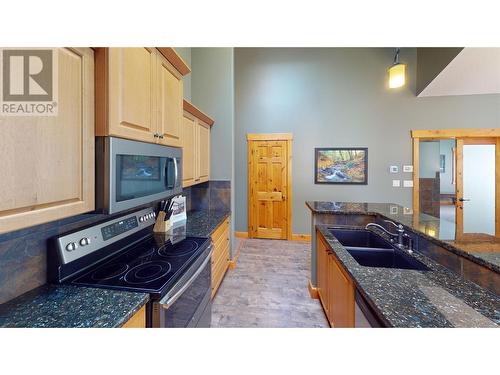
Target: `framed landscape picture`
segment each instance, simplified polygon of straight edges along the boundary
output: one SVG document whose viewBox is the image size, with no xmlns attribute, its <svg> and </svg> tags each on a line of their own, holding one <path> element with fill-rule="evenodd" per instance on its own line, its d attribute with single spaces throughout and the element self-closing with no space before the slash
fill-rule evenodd
<svg viewBox="0 0 500 375">
<path fill-rule="evenodd" d="M 355 184 L 366 185 L 368 181 L 368 148 L 315 148 L 315 184 Z"/>
</svg>

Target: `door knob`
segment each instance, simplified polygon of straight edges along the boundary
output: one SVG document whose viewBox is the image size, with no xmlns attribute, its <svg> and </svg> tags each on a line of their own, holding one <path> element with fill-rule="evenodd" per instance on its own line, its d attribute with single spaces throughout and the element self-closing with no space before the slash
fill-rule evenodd
<svg viewBox="0 0 500 375">
<path fill-rule="evenodd" d="M 459 201 L 462 202 L 466 201 L 470 201 L 470 199 L 459 198 Z"/>
</svg>

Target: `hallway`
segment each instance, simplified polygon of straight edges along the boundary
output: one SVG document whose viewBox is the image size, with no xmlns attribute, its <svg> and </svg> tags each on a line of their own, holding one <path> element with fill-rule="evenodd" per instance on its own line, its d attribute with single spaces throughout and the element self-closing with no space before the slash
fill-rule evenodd
<svg viewBox="0 0 500 375">
<path fill-rule="evenodd" d="M 328 323 L 318 300 L 311 299 L 308 292 L 309 272 L 310 244 L 305 242 L 254 239 L 241 239 L 235 238 L 235 246 L 241 246 L 236 268 L 227 272 L 226 276 L 213 301 L 212 327 L 264 327 L 268 328 L 279 327 L 328 327 Z"/>
</svg>

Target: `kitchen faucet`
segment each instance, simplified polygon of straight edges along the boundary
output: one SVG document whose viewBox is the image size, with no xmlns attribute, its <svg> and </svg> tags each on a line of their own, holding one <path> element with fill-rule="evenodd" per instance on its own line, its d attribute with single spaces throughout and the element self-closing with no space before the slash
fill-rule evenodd
<svg viewBox="0 0 500 375">
<path fill-rule="evenodd" d="M 403 225 L 394 223 L 393 221 L 389 220 L 384 220 L 384 222 L 391 224 L 396 227 L 397 231 L 397 233 L 392 233 L 382 226 L 376 223 L 368 223 L 365 227 L 365 229 L 369 229 L 369 227 L 376 227 L 380 229 L 387 234 L 393 237 L 397 237 L 397 245 L 398 247 L 403 249 L 404 247 L 403 238 L 406 238 L 405 237 L 409 239 L 409 246 L 408 246 L 410 253 L 412 249 L 411 242 L 411 237 L 407 234 L 405 232 Z"/>
</svg>

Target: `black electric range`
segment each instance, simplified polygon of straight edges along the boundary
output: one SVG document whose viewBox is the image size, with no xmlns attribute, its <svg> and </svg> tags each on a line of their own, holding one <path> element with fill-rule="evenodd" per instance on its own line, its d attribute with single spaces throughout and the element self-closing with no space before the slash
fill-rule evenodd
<svg viewBox="0 0 500 375">
<path fill-rule="evenodd" d="M 211 287 L 211 242 L 209 238 L 197 237 L 186 237 L 182 235 L 182 227 L 172 231 L 166 235 L 158 235 L 151 232 L 156 216 L 150 208 L 57 237 L 53 249 L 57 253 L 49 256 L 49 280 L 60 283 L 146 293 L 150 294 L 150 302 L 147 306 L 147 319 L 149 327 L 186 327 L 197 326 L 206 327 L 210 325 L 211 307 L 210 303 Z"/>
<path fill-rule="evenodd" d="M 72 280 L 72 284 L 142 292 L 157 298 L 161 297 L 163 292 L 171 286 L 192 262 L 196 258 L 206 249 L 208 238 L 188 237 L 181 241 L 173 244 L 167 239 L 163 244 L 158 242 L 163 241 L 153 237 L 148 238 L 110 260 L 92 268 L 86 273 Z"/>
</svg>

